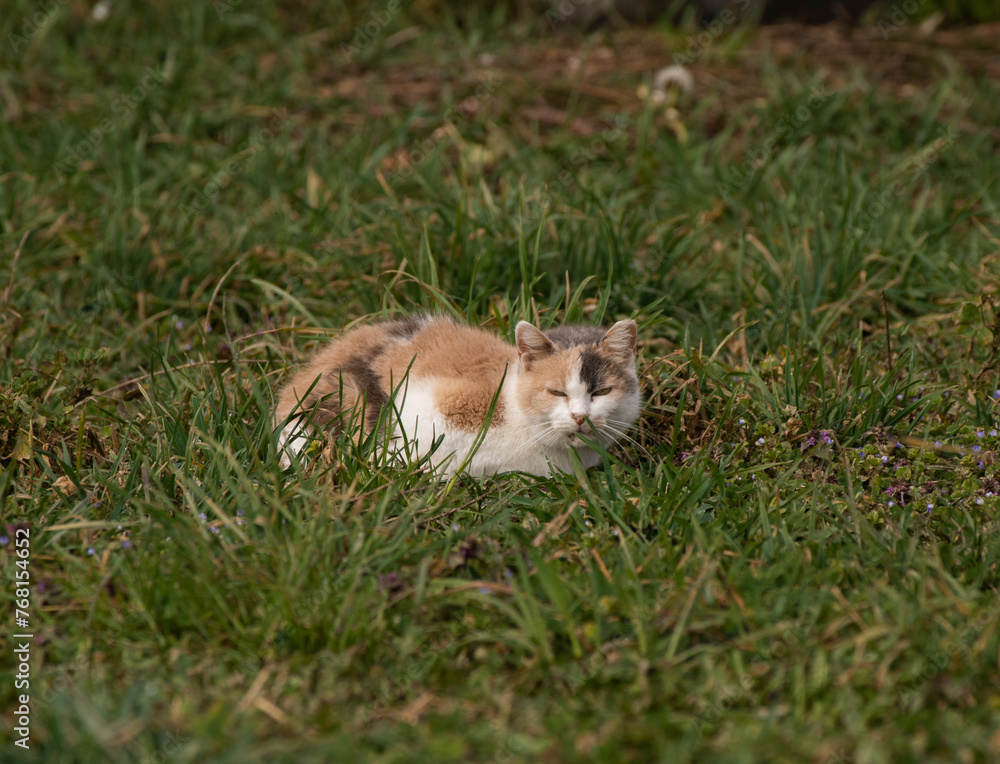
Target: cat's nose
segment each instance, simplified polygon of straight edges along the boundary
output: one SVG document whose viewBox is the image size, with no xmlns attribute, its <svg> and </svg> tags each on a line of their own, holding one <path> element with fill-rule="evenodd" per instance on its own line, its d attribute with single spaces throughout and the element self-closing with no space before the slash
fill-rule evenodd
<svg viewBox="0 0 1000 764">
<path fill-rule="evenodd" d="M 579 425 L 583 425 L 586 419 L 586 414 L 571 414 L 571 416 L 575 422 Z"/>
</svg>

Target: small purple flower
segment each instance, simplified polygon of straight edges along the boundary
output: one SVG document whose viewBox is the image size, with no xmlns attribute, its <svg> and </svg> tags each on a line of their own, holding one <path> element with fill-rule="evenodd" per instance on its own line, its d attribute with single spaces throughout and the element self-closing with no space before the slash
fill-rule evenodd
<svg viewBox="0 0 1000 764">
<path fill-rule="evenodd" d="M 490 590 L 489 588 L 485 586 L 481 586 L 480 588 L 479 586 L 479 592 L 484 595 L 488 595 L 490 594 Z"/>
<path fill-rule="evenodd" d="M 218 527 L 212 526 L 209 527 L 210 532 L 214 533 L 216 535 L 221 535 L 221 531 Z"/>
<path fill-rule="evenodd" d="M 122 542 L 122 548 L 125 549 L 130 549 L 131 547 L 131 542 L 127 539 Z"/>
<path fill-rule="evenodd" d="M 741 417 L 739 420 L 739 424 L 741 425 L 745 425 L 746 423 L 745 419 Z"/>
<path fill-rule="evenodd" d="M 881 458 L 881 462 L 884 463 L 888 463 L 889 459 L 890 458 L 886 455 L 883 455 Z"/>
<path fill-rule="evenodd" d="M 991 429 L 989 433 L 991 437 L 995 437 L 998 435 L 998 431 L 995 429 Z"/>
<path fill-rule="evenodd" d="M 981 497 L 977 497 L 976 500 L 976 504 L 979 505 L 983 505 L 984 503 L 984 499 Z"/>
<path fill-rule="evenodd" d="M 765 439 L 762 437 L 761 437 L 755 442 L 759 445 L 764 445 L 765 443 Z"/>
<path fill-rule="evenodd" d="M 939 440 L 936 440 L 934 444 L 936 448 L 940 448 L 943 447 L 943 442 Z"/>
<path fill-rule="evenodd" d="M 979 468 L 983 468 L 984 465 L 982 460 L 979 460 L 977 465 Z"/>
<path fill-rule="evenodd" d="M 904 397 L 903 394 L 899 394 L 896 396 L 897 400 L 903 400 Z"/>
<path fill-rule="evenodd" d="M 0 545 L 7 545 L 9 542 L 9 537 L 6 535 L 0 535 Z"/>
<path fill-rule="evenodd" d="M 456 533 L 459 531 L 459 527 L 458 523 L 453 523 L 451 526 L 451 530 Z"/>
<path fill-rule="evenodd" d="M 207 516 L 205 512 L 200 512 L 198 516 L 200 520 L 205 521 L 207 520 Z"/>
<path fill-rule="evenodd" d="M 927 506 L 927 511 L 929 514 L 934 507 L 934 504 L 932 503 L 928 503 Z"/>
<path fill-rule="evenodd" d="M 96 552 L 95 548 L 91 547 L 89 547 L 86 551 L 86 552 L 88 556 L 92 556 L 97 553 Z"/>
<path fill-rule="evenodd" d="M 895 506 L 895 502 L 892 500 L 891 499 L 888 503 L 888 507 L 892 508 L 893 507 Z"/>
<path fill-rule="evenodd" d="M 977 453 L 978 453 L 981 451 L 981 447 L 979 445 L 975 445 L 973 448 L 973 451 Z"/>
<path fill-rule="evenodd" d="M 983 438 L 985 435 L 985 431 L 983 430 L 977 430 L 976 433 L 977 438 Z"/>
<path fill-rule="evenodd" d="M 993 398 L 997 400 L 1000 400 L 1000 390 L 996 390 L 993 394 Z"/>
<path fill-rule="evenodd" d="M 177 320 L 175 325 L 178 330 L 182 330 L 185 326 L 185 322 L 182 320 Z"/>
</svg>

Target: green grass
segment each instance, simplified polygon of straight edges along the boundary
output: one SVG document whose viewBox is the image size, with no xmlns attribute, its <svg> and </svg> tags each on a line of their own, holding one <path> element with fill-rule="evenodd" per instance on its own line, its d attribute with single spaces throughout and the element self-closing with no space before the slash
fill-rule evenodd
<svg viewBox="0 0 1000 764">
<path fill-rule="evenodd" d="M 14 749 L 5 724 L 2 760 L 47 762 L 786 762 L 994 761 L 1000 753 L 1000 579 L 997 307 L 1000 87 L 973 61 L 874 37 L 900 69 L 862 69 L 867 54 L 837 65 L 772 50 L 764 34 L 706 48 L 692 66 L 699 87 L 671 119 L 635 95 L 684 34 L 666 29 L 575 39 L 489 17 L 456 18 L 431 3 L 408 5 L 347 63 L 343 51 L 368 12 L 236 2 L 221 18 L 211 4 L 118 2 L 102 24 L 77 2 L 58 9 L 16 52 L 9 38 L 38 7 L 16 1 L 0 20 L 0 291 L 0 373 L 0 495 L 5 531 L 3 652 L 14 650 L 14 525 L 31 527 L 31 751 Z M 421 309 L 452 313 L 509 335 L 515 320 L 604 322 L 632 315 L 639 322 L 644 410 L 633 443 L 612 449 L 602 469 L 543 480 L 514 475 L 448 484 L 343 438 L 295 474 L 281 472 L 268 419 L 276 384 L 317 345 L 355 319 Z M 18 690 L 4 678 L 0 706 L 11 720 Z"/>
</svg>

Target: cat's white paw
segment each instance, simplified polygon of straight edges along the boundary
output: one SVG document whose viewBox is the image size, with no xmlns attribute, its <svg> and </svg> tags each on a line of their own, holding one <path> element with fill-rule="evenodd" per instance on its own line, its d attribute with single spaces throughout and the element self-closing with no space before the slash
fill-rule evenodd
<svg viewBox="0 0 1000 764">
<path fill-rule="evenodd" d="M 290 422 L 280 433 L 278 439 L 278 449 L 280 457 L 279 463 L 283 469 L 289 469 L 291 465 L 291 455 L 299 457 L 310 442 L 314 434 L 312 428 L 307 425 L 301 425 L 296 422 Z"/>
</svg>

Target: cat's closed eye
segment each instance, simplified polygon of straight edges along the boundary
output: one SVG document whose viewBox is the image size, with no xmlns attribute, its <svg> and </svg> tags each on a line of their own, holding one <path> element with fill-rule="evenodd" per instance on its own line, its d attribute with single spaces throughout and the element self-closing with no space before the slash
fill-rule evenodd
<svg viewBox="0 0 1000 764">
<path fill-rule="evenodd" d="M 602 396 L 607 395 L 611 392 L 611 387 L 605 387 L 591 393 L 592 397 Z"/>
<path fill-rule="evenodd" d="M 546 389 L 550 394 L 557 397 L 566 397 L 566 393 L 564 391 L 552 389 Z"/>
</svg>

